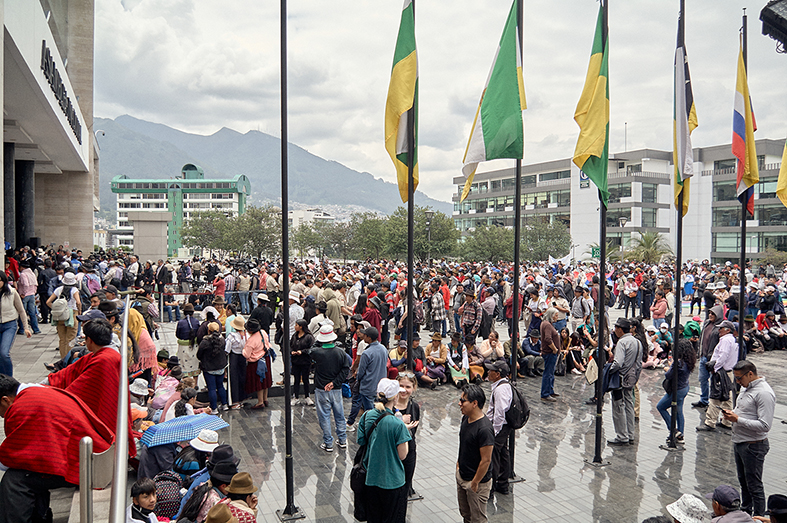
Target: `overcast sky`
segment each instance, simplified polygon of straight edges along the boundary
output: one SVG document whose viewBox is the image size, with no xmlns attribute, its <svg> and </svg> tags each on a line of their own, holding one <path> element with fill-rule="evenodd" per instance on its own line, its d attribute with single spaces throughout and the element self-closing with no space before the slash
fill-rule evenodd
<svg viewBox="0 0 787 523">
<path fill-rule="evenodd" d="M 243 132 L 256 129 L 279 137 L 279 1 L 270 0 L 96 0 L 95 115 L 113 118 L 123 113 L 190 132 L 210 134 L 225 126 Z M 320 156 L 395 182 L 395 172 L 383 144 L 383 115 L 402 0 L 301 0 L 289 3 L 289 140 Z M 420 189 L 432 197 L 448 201 L 454 189 L 452 178 L 459 174 L 471 124 L 511 4 L 510 0 L 416 0 L 416 28 L 420 73 Z M 759 14 L 766 1 L 688 0 L 686 41 L 699 124 L 693 135 L 694 147 L 730 143 L 741 7 L 749 8 L 749 84 L 759 130 L 755 138 L 784 138 L 787 133 L 787 55 L 776 54 L 774 41 L 762 35 Z M 598 4 L 595 0 L 525 0 L 524 77 L 528 108 L 524 114 L 526 138 L 525 163 L 532 163 L 572 156 L 578 132 L 572 117 L 586 74 Z M 624 151 L 624 122 L 628 122 L 627 149 L 648 148 L 672 150 L 672 88 L 678 0 L 611 0 L 609 17 L 610 33 L 611 152 Z M 512 161 L 483 164 L 479 171 L 513 165 Z"/>
</svg>

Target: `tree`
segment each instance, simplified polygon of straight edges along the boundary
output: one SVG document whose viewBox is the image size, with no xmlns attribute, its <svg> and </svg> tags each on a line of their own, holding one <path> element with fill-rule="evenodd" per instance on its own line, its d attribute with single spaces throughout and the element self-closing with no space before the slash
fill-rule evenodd
<svg viewBox="0 0 787 523">
<path fill-rule="evenodd" d="M 281 210 L 269 205 L 262 207 L 248 206 L 244 214 L 231 218 L 233 242 L 239 252 L 253 257 L 274 258 L 281 253 Z"/>
<path fill-rule="evenodd" d="M 303 258 L 306 254 L 307 256 L 311 250 L 319 253 L 319 240 L 318 235 L 312 226 L 307 223 L 302 223 L 301 225 L 290 230 L 290 241 L 293 248 L 299 253 L 299 257 Z"/>
<path fill-rule="evenodd" d="M 460 252 L 463 260 L 470 261 L 483 261 L 496 262 L 501 260 L 506 261 L 513 261 L 514 230 L 503 227 L 479 225 L 468 235 L 464 238 L 464 242 L 460 244 Z"/>
<path fill-rule="evenodd" d="M 767 247 L 763 252 L 761 258 L 755 261 L 761 266 L 765 267 L 769 264 L 773 264 L 777 271 L 787 263 L 787 252 L 777 250 L 771 247 Z"/>
<path fill-rule="evenodd" d="M 523 254 L 523 258 L 529 261 L 547 261 L 550 255 L 556 258 L 562 258 L 569 252 L 572 244 L 571 236 L 567 227 L 562 223 L 557 223 L 551 224 L 543 222 L 536 222 L 523 225 L 522 229 L 521 250 Z"/>
<path fill-rule="evenodd" d="M 658 232 L 651 232 L 640 232 L 638 238 L 632 238 L 632 245 L 630 249 L 631 256 L 647 264 L 658 263 L 662 256 L 666 254 L 672 254 L 672 249 L 667 243 L 666 239 Z"/>
<path fill-rule="evenodd" d="M 229 232 L 231 228 L 230 219 L 224 213 L 217 211 L 203 211 L 193 215 L 189 221 L 184 224 L 181 230 L 181 236 L 184 246 L 192 248 L 202 248 L 224 252 L 233 250 L 233 246 L 229 237 Z"/>
<path fill-rule="evenodd" d="M 355 238 L 355 253 L 356 257 L 364 259 L 371 256 L 378 260 L 380 259 L 386 248 L 386 232 L 387 218 L 381 217 L 374 213 L 367 212 L 365 213 L 353 213 L 350 222 Z"/>
<path fill-rule="evenodd" d="M 326 227 L 327 239 L 332 254 L 337 257 L 342 258 L 345 263 L 354 247 L 354 237 L 352 225 L 346 222 L 335 222 L 330 224 Z"/>
<path fill-rule="evenodd" d="M 414 211 L 414 257 L 421 261 L 425 261 L 428 257 L 437 258 L 449 256 L 456 251 L 459 234 L 452 219 L 443 213 L 438 211 L 433 214 L 430 224 L 430 234 L 427 234 L 425 212 L 431 208 L 415 206 Z M 408 246 L 407 209 L 401 206 L 387 219 L 386 236 L 386 242 L 389 254 L 395 257 L 406 257 Z"/>
</svg>

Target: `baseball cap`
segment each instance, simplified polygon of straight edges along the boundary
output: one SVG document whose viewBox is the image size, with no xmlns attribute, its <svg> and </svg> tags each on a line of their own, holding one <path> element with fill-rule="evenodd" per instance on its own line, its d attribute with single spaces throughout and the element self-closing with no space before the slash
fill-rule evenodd
<svg viewBox="0 0 787 523">
<path fill-rule="evenodd" d="M 737 510 L 739 508 L 741 499 L 736 489 L 728 485 L 720 485 L 712 492 L 705 495 L 705 499 L 711 499 L 717 502 L 724 507 Z"/>
<path fill-rule="evenodd" d="M 487 370 L 494 371 L 498 372 L 502 376 L 507 376 L 511 370 L 508 365 L 503 359 L 499 359 L 492 362 L 487 362 L 483 364 Z"/>
<path fill-rule="evenodd" d="M 106 315 L 101 311 L 97 309 L 91 309 L 82 314 L 76 316 L 77 320 L 84 322 L 97 319 L 102 319 L 106 320 Z"/>
</svg>

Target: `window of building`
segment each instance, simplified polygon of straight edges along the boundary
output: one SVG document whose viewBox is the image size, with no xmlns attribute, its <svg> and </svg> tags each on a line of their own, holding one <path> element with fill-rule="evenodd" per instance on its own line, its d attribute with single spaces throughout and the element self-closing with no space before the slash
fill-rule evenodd
<svg viewBox="0 0 787 523">
<path fill-rule="evenodd" d="M 513 190 L 515 189 L 515 178 L 508 178 L 506 179 L 501 180 L 502 186 L 502 191 Z"/>
<path fill-rule="evenodd" d="M 646 208 L 642 207 L 642 227 L 653 228 L 657 227 L 657 208 Z"/>
<path fill-rule="evenodd" d="M 490 187 L 492 192 L 499 192 L 501 189 L 501 180 L 492 180 L 490 183 Z"/>
<path fill-rule="evenodd" d="M 570 228 L 570 214 L 550 214 L 550 220 L 552 224 L 563 224 L 566 228 Z"/>
<path fill-rule="evenodd" d="M 723 227 L 740 226 L 740 211 L 738 207 L 733 208 L 722 208 L 713 210 L 713 218 L 712 225 L 716 227 Z"/>
<path fill-rule="evenodd" d="M 735 183 L 736 182 L 732 181 L 727 182 L 713 182 L 713 201 L 732 201 L 736 199 L 736 194 Z"/>
<path fill-rule="evenodd" d="M 549 203 L 553 204 L 557 204 L 558 207 L 564 207 L 570 205 L 570 190 L 563 190 L 559 191 L 551 191 L 549 194 Z"/>
<path fill-rule="evenodd" d="M 780 204 L 778 205 L 771 205 L 755 206 L 755 218 L 759 221 L 759 225 L 764 226 L 783 226 L 787 225 L 787 208 Z"/>
<path fill-rule="evenodd" d="M 777 179 L 770 179 L 768 180 L 762 180 L 757 184 L 755 186 L 755 193 L 758 193 L 760 199 L 776 198 Z"/>
<path fill-rule="evenodd" d="M 607 227 L 620 227 L 620 218 L 626 218 L 627 222 L 631 222 L 631 208 L 627 208 L 623 209 L 608 209 L 607 214 Z"/>
<path fill-rule="evenodd" d="M 631 183 L 624 183 L 622 184 L 617 184 L 609 186 L 610 195 L 609 200 L 610 203 L 619 203 L 622 198 L 627 197 L 631 197 Z"/>
<path fill-rule="evenodd" d="M 570 170 L 561 171 L 548 173 L 539 174 L 539 178 L 542 182 L 551 180 L 564 179 L 570 178 Z"/>
<path fill-rule="evenodd" d="M 639 164 L 635 164 L 629 165 L 626 168 L 626 172 L 630 174 L 631 173 L 641 173 L 642 171 L 642 165 L 640 162 Z"/>
<path fill-rule="evenodd" d="M 726 160 L 720 160 L 714 161 L 714 170 L 717 171 L 732 169 L 735 169 L 736 165 L 736 159 L 728 159 Z"/>
<path fill-rule="evenodd" d="M 521 181 L 522 188 L 523 187 L 535 187 L 536 185 L 536 175 L 530 175 L 526 176 L 522 176 Z"/>
<path fill-rule="evenodd" d="M 646 183 L 642 182 L 642 203 L 658 203 L 658 184 Z"/>
<path fill-rule="evenodd" d="M 759 247 L 760 251 L 764 251 L 766 249 L 771 248 L 781 252 L 787 251 L 787 235 L 779 232 L 765 232 L 760 234 L 760 243 Z"/>
<path fill-rule="evenodd" d="M 146 193 L 142 194 L 142 199 L 166 199 L 167 195 L 164 193 Z"/>
</svg>

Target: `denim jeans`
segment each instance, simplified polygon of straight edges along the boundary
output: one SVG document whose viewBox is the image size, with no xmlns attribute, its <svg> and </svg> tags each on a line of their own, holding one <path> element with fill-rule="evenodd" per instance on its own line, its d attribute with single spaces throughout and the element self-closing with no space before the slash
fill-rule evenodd
<svg viewBox="0 0 787 523">
<path fill-rule="evenodd" d="M 658 410 L 665 422 L 668 430 L 671 428 L 671 394 L 665 393 L 657 405 Z M 683 404 L 689 390 L 688 386 L 678 390 L 677 399 L 677 431 L 684 433 L 684 423 Z"/>
<path fill-rule="evenodd" d="M 567 327 L 567 318 L 563 318 L 565 319 L 555 321 L 554 325 L 555 329 L 559 332 L 563 329 Z"/>
<path fill-rule="evenodd" d="M 767 439 L 757 443 L 737 443 L 733 446 L 738 479 L 741 486 L 741 510 L 756 516 L 763 516 L 766 508 L 766 501 L 762 479 L 764 460 L 769 450 L 769 443 Z"/>
<path fill-rule="evenodd" d="M 173 309 L 174 309 L 176 321 L 179 321 L 181 319 L 179 306 L 171 306 L 165 305 L 164 308 L 164 312 L 167 314 L 168 322 L 172 322 L 172 315 Z"/>
<path fill-rule="evenodd" d="M 250 291 L 239 291 L 238 293 L 240 298 L 241 310 L 242 314 L 250 314 L 249 307 L 249 297 Z"/>
<path fill-rule="evenodd" d="M 11 349 L 16 336 L 17 324 L 16 320 L 11 320 L 11 321 L 0 324 L 0 374 L 4 374 L 10 377 L 13 377 L 13 367 L 10 355 Z"/>
<path fill-rule="evenodd" d="M 654 318 L 653 321 L 653 325 L 657 330 L 660 328 L 661 324 L 665 323 L 665 319 L 663 318 Z"/>
<path fill-rule="evenodd" d="M 708 361 L 707 357 L 700 357 L 698 373 L 699 373 L 699 380 L 701 392 L 700 401 L 705 404 L 709 404 L 709 382 L 710 374 L 707 370 L 705 365 Z"/>
<path fill-rule="evenodd" d="M 35 303 L 35 294 L 26 296 L 22 300 L 23 306 L 28 316 L 29 323 L 32 330 L 34 334 L 38 334 L 40 331 L 38 321 L 38 315 Z"/>
<path fill-rule="evenodd" d="M 455 328 L 455 332 L 457 332 L 462 333 L 461 322 L 461 317 L 459 314 L 455 313 L 453 315 Z"/>
<path fill-rule="evenodd" d="M 542 378 L 541 393 L 541 397 L 544 398 L 548 397 L 554 393 L 554 386 L 555 368 L 558 356 L 558 354 L 549 354 L 543 355 L 544 365 L 544 370 Z"/>
<path fill-rule="evenodd" d="M 332 411 L 336 427 L 336 432 L 339 443 L 345 443 L 347 440 L 341 388 L 328 391 L 321 389 L 315 389 L 316 409 L 319 423 L 323 433 L 323 440 L 326 446 L 333 447 L 333 439 L 331 429 L 330 417 Z"/>
<path fill-rule="evenodd" d="M 211 408 L 215 410 L 217 407 L 217 392 L 218 394 L 218 398 L 221 402 L 221 404 L 227 404 L 227 394 L 224 385 L 223 374 L 211 374 L 208 372 L 202 372 L 207 385 L 210 404 Z"/>
</svg>

